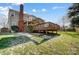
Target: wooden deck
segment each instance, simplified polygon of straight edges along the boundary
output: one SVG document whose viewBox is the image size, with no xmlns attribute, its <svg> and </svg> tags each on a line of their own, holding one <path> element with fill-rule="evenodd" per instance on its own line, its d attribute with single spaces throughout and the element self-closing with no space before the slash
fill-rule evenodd
<svg viewBox="0 0 79 59">
<path fill-rule="evenodd" d="M 50 22 L 46 22 L 44 23 L 39 24 L 35 26 L 34 25 L 33 31 L 36 32 L 40 32 L 47 33 L 49 31 L 53 31 L 51 32 L 56 31 L 57 32 L 60 28 L 60 26 L 56 24 Z"/>
</svg>

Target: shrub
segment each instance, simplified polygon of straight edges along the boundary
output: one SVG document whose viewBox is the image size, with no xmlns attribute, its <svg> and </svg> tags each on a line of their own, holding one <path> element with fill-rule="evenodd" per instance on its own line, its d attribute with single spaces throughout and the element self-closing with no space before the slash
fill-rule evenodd
<svg viewBox="0 0 79 59">
<path fill-rule="evenodd" d="M 9 32 L 11 31 L 7 28 L 3 27 L 2 29 L 1 27 L 1 32 Z"/>
<path fill-rule="evenodd" d="M 15 32 L 19 32 L 19 27 L 17 26 L 11 26 L 11 29 Z"/>
<path fill-rule="evenodd" d="M 30 26 L 30 25 L 26 27 L 26 32 L 33 32 L 33 26 Z"/>
</svg>

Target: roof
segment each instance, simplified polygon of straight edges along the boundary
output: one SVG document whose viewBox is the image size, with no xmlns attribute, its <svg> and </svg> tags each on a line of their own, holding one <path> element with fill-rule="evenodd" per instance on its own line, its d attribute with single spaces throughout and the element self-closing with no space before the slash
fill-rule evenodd
<svg viewBox="0 0 79 59">
<path fill-rule="evenodd" d="M 36 26 L 44 24 L 48 24 L 46 23 L 50 24 L 53 24 L 58 26 L 60 25 L 50 22 L 45 22 L 35 25 Z"/>
<path fill-rule="evenodd" d="M 9 11 L 13 11 L 17 13 L 19 13 L 19 11 L 13 9 L 9 9 Z M 25 13 L 24 13 L 24 15 L 30 15 Z"/>
</svg>

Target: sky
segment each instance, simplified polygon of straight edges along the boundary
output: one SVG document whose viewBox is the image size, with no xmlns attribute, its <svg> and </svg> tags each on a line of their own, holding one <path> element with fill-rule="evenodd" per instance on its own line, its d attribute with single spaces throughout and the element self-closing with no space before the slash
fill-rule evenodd
<svg viewBox="0 0 79 59">
<path fill-rule="evenodd" d="M 62 17 L 66 15 L 68 11 L 68 8 L 73 4 L 67 3 L 24 3 L 24 11 L 25 13 L 33 15 L 43 19 L 47 22 L 47 21 L 50 22 L 56 23 L 60 25 L 61 25 L 62 21 L 61 23 L 62 19 Z M 5 17 L 9 15 L 8 14 L 7 10 L 9 9 L 13 9 L 19 11 L 19 4 L 13 3 L 0 3 L 0 24 L 2 24 L 6 22 L 7 21 Z"/>
</svg>

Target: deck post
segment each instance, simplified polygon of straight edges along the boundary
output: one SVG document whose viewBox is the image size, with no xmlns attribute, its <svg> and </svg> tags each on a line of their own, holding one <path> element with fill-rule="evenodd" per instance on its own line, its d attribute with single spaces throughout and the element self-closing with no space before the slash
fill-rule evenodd
<svg viewBox="0 0 79 59">
<path fill-rule="evenodd" d="M 56 29 L 56 33 L 57 35 L 57 31 Z"/>
<path fill-rule="evenodd" d="M 47 35 L 47 30 L 45 31 L 46 33 Z"/>
</svg>

